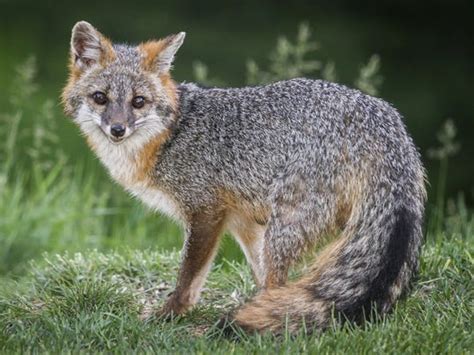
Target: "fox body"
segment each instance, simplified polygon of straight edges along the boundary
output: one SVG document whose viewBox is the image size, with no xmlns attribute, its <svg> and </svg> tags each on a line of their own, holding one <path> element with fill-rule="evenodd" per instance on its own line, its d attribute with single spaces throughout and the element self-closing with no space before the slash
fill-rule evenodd
<svg viewBox="0 0 474 355">
<path fill-rule="evenodd" d="M 113 44 L 88 23 L 79 21 L 72 30 L 70 79 L 63 93 L 64 108 L 79 126 L 92 148 L 117 182 L 152 208 L 164 212 L 183 224 L 186 236 L 176 288 L 162 310 L 162 314 L 181 314 L 197 302 L 223 232 L 230 231 L 242 248 L 253 270 L 259 293 L 235 312 L 232 319 L 247 330 L 280 332 L 287 327 L 294 333 L 305 323 L 309 329 L 323 329 L 328 326 L 333 311 L 355 321 L 373 308 L 382 313 L 388 312 L 406 288 L 417 269 L 421 243 L 425 195 L 424 174 L 419 155 L 397 111 L 384 101 L 340 85 L 318 80 L 295 79 L 258 87 L 232 88 L 202 88 L 190 83 L 177 84 L 170 77 L 170 68 L 175 54 L 184 40 L 184 33 L 132 47 Z M 329 234 L 335 239 L 316 256 L 315 264 L 297 281 L 287 282 L 288 269 Z"/>
</svg>

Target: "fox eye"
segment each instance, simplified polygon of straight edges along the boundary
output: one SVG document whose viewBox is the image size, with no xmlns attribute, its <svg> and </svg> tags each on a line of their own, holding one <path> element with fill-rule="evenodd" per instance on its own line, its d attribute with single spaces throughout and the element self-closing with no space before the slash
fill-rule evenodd
<svg viewBox="0 0 474 355">
<path fill-rule="evenodd" d="M 139 109 L 143 107 L 145 103 L 145 98 L 142 96 L 135 96 L 132 100 L 132 106 L 137 109 Z"/>
<path fill-rule="evenodd" d="M 106 104 L 108 100 L 106 94 L 102 92 L 98 91 L 92 94 L 92 97 L 95 103 L 99 105 L 104 105 Z"/>
</svg>

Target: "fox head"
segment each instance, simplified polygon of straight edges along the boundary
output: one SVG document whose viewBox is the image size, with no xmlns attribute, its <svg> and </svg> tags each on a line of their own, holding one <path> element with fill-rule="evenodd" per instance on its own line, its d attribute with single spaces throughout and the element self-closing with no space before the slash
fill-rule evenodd
<svg viewBox="0 0 474 355">
<path fill-rule="evenodd" d="M 66 114 L 70 115 L 93 145 L 101 140 L 113 144 L 119 145 L 127 141 L 136 143 L 155 137 L 166 130 L 172 122 L 177 108 L 177 96 L 175 84 L 169 75 L 174 56 L 186 37 L 184 32 L 169 36 L 160 40 L 146 42 L 135 47 L 113 44 L 89 23 L 82 21 L 75 24 L 72 30 L 70 54 L 70 74 L 68 82 L 62 93 L 62 98 Z"/>
</svg>

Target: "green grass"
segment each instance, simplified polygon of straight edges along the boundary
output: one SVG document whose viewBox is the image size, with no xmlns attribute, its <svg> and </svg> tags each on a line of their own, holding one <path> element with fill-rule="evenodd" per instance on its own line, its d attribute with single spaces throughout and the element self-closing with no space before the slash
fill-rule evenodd
<svg viewBox="0 0 474 355">
<path fill-rule="evenodd" d="M 249 353 L 271 352 L 286 353 L 301 352 L 334 353 L 469 353 L 474 348 L 473 323 L 473 242 L 463 236 L 449 235 L 438 241 L 429 241 L 424 247 L 420 276 L 410 296 L 399 303 L 395 311 L 386 318 L 358 327 L 349 324 L 342 327 L 335 324 L 333 328 L 321 335 L 276 338 L 269 335 L 244 335 L 236 342 L 221 336 L 214 325 L 221 316 L 243 301 L 255 291 L 248 267 L 237 262 L 223 262 L 214 267 L 203 293 L 203 299 L 196 308 L 184 317 L 170 322 L 160 321 L 145 323 L 138 318 L 144 305 L 158 307 L 171 291 L 177 272 L 179 257 L 177 253 L 146 251 L 127 251 L 108 253 L 93 251 L 75 254 L 49 255 L 29 266 L 27 275 L 5 284 L 0 296 L 0 350 L 6 352 L 43 351 L 47 352 L 78 351 L 158 352 Z"/>
<path fill-rule="evenodd" d="M 22 273 L 27 261 L 41 256 L 44 251 L 57 252 L 68 250 L 73 252 L 88 248 L 109 249 L 126 245 L 133 248 L 141 248 L 159 245 L 164 248 L 178 247 L 182 241 L 179 228 L 164 218 L 148 211 L 137 202 L 130 198 L 117 186 L 112 183 L 102 183 L 92 175 L 87 178 L 80 178 L 80 172 L 73 174 L 61 173 L 61 166 L 47 174 L 28 179 L 20 176 L 0 188 L 0 200 L 5 202 L 0 205 L 0 237 L 0 273 Z"/>
</svg>

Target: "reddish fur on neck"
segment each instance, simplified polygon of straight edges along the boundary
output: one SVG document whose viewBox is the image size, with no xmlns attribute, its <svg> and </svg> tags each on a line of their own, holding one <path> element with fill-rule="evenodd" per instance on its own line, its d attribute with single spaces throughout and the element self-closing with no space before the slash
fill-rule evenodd
<svg viewBox="0 0 474 355">
<path fill-rule="evenodd" d="M 160 80 L 165 91 L 170 101 L 169 102 L 174 112 L 176 112 L 178 107 L 178 97 L 177 93 L 176 84 L 174 80 L 171 77 L 169 73 L 165 73 L 165 74 L 160 75 Z"/>
<path fill-rule="evenodd" d="M 171 132 L 167 130 L 162 133 L 146 144 L 143 147 L 139 152 L 137 156 L 136 163 L 136 169 L 135 178 L 137 182 L 141 182 L 151 186 L 153 183 L 153 169 L 156 165 L 162 146 L 166 142 Z"/>
</svg>

